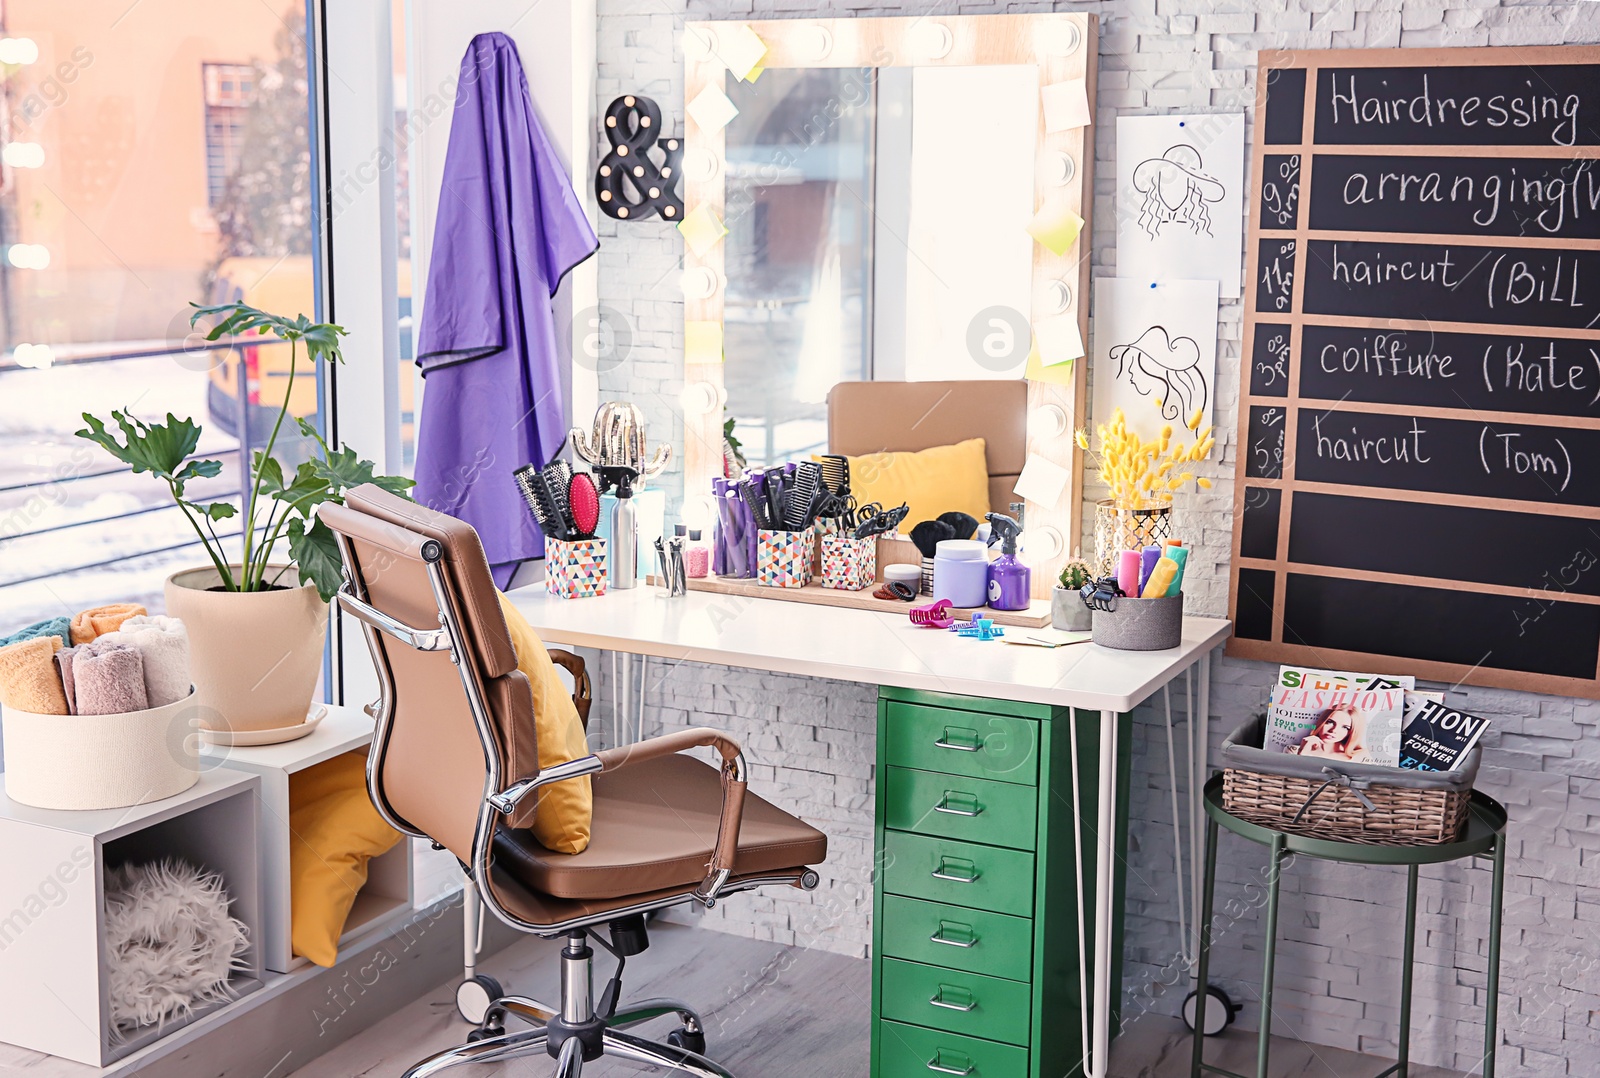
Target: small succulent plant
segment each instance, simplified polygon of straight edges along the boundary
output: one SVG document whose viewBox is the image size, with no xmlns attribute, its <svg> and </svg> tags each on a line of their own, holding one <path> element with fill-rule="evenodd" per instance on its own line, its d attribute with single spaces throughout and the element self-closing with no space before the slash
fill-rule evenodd
<svg viewBox="0 0 1600 1078">
<path fill-rule="evenodd" d="M 1074 591 L 1080 590 L 1083 586 L 1091 580 L 1091 570 L 1085 561 L 1075 558 L 1064 565 L 1060 573 L 1059 580 L 1061 586 Z"/>
</svg>

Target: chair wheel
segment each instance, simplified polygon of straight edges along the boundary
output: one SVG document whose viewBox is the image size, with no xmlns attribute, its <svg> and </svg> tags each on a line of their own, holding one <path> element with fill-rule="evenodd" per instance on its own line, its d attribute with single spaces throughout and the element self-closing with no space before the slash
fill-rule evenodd
<svg viewBox="0 0 1600 1078">
<path fill-rule="evenodd" d="M 681 1048 L 700 1055 L 704 1055 L 706 1051 L 706 1040 L 703 1032 L 697 1031 L 691 1032 L 682 1026 L 671 1031 L 666 1038 L 666 1043 L 671 1046 Z"/>
<path fill-rule="evenodd" d="M 1203 1036 L 1216 1036 L 1233 1022 L 1241 1006 L 1233 1003 L 1226 993 L 1216 986 L 1207 985 L 1204 991 L 1205 999 Z M 1183 1020 L 1190 1031 L 1195 1030 L 1197 1013 L 1200 1007 L 1200 992 L 1196 990 L 1189 993 L 1184 1002 L 1182 1012 Z"/>
<path fill-rule="evenodd" d="M 476 1043 L 486 1039 L 503 1035 L 505 1031 L 503 1027 L 480 1027 L 469 1032 L 466 1039 L 468 1043 Z"/>
<path fill-rule="evenodd" d="M 491 1004 L 505 995 L 504 991 L 496 980 L 489 976 L 480 974 L 462 982 L 456 989 L 456 1006 L 461 1017 L 473 1025 L 480 1025 L 486 1016 Z"/>
</svg>

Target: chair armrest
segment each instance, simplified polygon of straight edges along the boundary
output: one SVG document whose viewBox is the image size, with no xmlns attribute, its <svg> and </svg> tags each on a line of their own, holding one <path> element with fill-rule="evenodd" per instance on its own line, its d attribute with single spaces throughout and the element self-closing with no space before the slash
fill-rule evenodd
<svg viewBox="0 0 1600 1078">
<path fill-rule="evenodd" d="M 706 878 L 694 895 L 707 909 L 711 907 L 734 870 L 748 775 L 741 749 L 737 741 L 722 732 L 708 728 L 691 728 L 639 742 L 601 751 L 597 755 L 606 771 L 621 769 L 630 764 L 674 754 L 696 747 L 715 747 L 722 758 L 721 777 L 723 789 L 723 801 L 717 838 Z"/>
<path fill-rule="evenodd" d="M 597 773 L 603 769 L 603 763 L 597 755 L 589 755 L 544 769 L 535 777 L 518 780 L 501 792 L 487 795 L 485 799 L 488 804 L 503 814 L 510 815 L 524 798 L 538 788 L 554 783 Z"/>
</svg>

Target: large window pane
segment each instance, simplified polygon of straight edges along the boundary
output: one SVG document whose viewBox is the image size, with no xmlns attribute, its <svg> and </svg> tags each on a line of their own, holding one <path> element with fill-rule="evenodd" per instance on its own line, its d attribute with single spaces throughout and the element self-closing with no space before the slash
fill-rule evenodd
<svg viewBox="0 0 1600 1078">
<path fill-rule="evenodd" d="M 869 69 L 773 69 L 752 85 L 729 78 L 728 93 L 741 111 L 726 129 L 727 209 L 725 329 L 727 407 L 749 463 L 759 466 L 821 449 L 826 443 L 826 393 L 836 382 L 870 377 L 873 149 L 873 72 Z"/>
<path fill-rule="evenodd" d="M 317 420 L 323 372 L 301 368 L 289 392 L 289 352 L 281 343 L 208 346 L 188 328 L 188 303 L 241 299 L 278 313 L 315 315 L 304 10 L 296 0 L 241 4 L 201 0 L 155 0 L 110 4 L 80 0 L 5 0 L 0 28 L 0 96 L 0 483 L 0 630 L 111 599 L 137 599 L 159 609 L 162 579 L 175 568 L 204 562 L 197 537 L 160 482 L 129 470 L 74 434 L 85 411 L 104 417 L 117 407 L 150 421 L 174 412 L 204 426 L 198 454 L 224 460 L 222 475 L 190 487 L 203 501 L 235 497 L 248 478 L 244 449 L 266 444 L 272 419 L 287 394 L 293 416 Z M 305 458 L 310 448 L 292 431 L 274 454 L 290 462 Z M 237 550 L 237 518 L 217 526 Z"/>
</svg>

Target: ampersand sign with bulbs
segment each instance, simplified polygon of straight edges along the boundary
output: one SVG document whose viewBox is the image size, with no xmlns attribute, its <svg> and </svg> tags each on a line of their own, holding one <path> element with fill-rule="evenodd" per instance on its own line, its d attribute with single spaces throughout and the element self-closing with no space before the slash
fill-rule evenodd
<svg viewBox="0 0 1600 1078">
<path fill-rule="evenodd" d="M 631 220 L 657 213 L 663 218 L 675 222 L 683 218 L 683 202 L 677 191 L 683 147 L 682 137 L 661 137 L 661 110 L 652 99 L 630 94 L 614 100 L 605 112 L 605 133 L 612 147 L 599 164 L 594 185 L 601 210 L 611 218 Z M 651 156 L 652 149 L 662 156 L 659 166 Z"/>
</svg>

